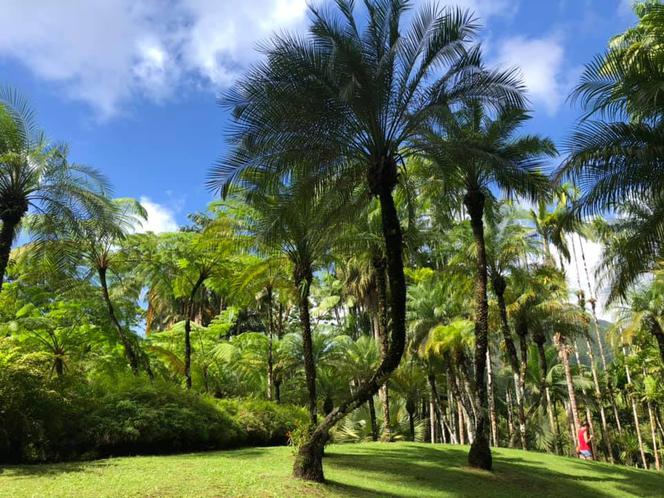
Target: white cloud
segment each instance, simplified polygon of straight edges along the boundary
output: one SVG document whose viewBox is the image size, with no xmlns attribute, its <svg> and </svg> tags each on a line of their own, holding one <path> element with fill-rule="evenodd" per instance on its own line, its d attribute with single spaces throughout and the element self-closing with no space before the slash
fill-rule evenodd
<svg viewBox="0 0 664 498">
<path fill-rule="evenodd" d="M 222 87 L 229 84 L 241 69 L 256 58 L 255 44 L 275 30 L 295 27 L 305 19 L 306 0 L 174 0 L 167 2 L 154 0 L 0 0 L 0 58 L 10 58 L 24 65 L 40 78 L 57 83 L 68 97 L 90 104 L 102 117 L 113 116 L 130 98 L 140 95 L 157 101 L 177 93 L 179 83 L 185 78 L 197 79 L 199 83 Z"/>
<path fill-rule="evenodd" d="M 555 115 L 564 99 L 572 79 L 565 69 L 565 59 L 564 48 L 560 37 L 554 35 L 541 38 L 528 38 L 521 36 L 504 39 L 498 43 L 495 63 L 503 67 L 519 67 L 530 98 L 534 103 L 543 107 L 549 115 Z"/>
<path fill-rule="evenodd" d="M 167 207 L 152 201 L 151 199 L 145 196 L 140 196 L 140 202 L 147 213 L 147 218 L 136 231 L 139 233 L 152 232 L 157 233 L 177 231 L 178 225 L 175 216 L 175 212 Z"/>
</svg>

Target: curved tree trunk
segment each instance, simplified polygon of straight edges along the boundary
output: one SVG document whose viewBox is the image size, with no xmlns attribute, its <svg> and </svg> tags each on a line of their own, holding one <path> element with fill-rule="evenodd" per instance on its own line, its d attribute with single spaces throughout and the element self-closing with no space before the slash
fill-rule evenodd
<svg viewBox="0 0 664 498">
<path fill-rule="evenodd" d="M 474 439 L 469 452 L 468 461 L 470 466 L 490 471 L 492 467 L 492 459 L 488 434 L 488 413 L 486 386 L 486 355 L 488 344 L 488 332 L 487 263 L 483 223 L 484 204 L 485 200 L 484 195 L 480 190 L 470 190 L 465 194 L 464 203 L 470 216 L 472 229 L 477 251 L 477 261 L 475 289 L 475 349 L 474 353 L 475 373 L 475 403 L 477 412 Z"/>
<path fill-rule="evenodd" d="M 295 477 L 320 482 L 324 481 L 322 462 L 324 444 L 328 438 L 329 430 L 348 413 L 364 403 L 379 390 L 389 376 L 398 366 L 404 351 L 406 334 L 405 320 L 406 308 L 406 283 L 403 266 L 402 243 L 402 233 L 396 208 L 391 193 L 396 184 L 396 164 L 393 160 L 390 164 L 372 167 L 369 172 L 377 174 L 368 178 L 372 193 L 378 196 L 381 208 L 382 228 L 386 249 L 387 272 L 389 285 L 389 304 L 391 331 L 388 351 L 373 376 L 357 390 L 354 396 L 332 411 L 313 432 L 309 440 L 300 447 L 294 464 L 293 473 Z"/>
<path fill-rule="evenodd" d="M 14 217 L 2 217 L 2 224 L 0 228 L 0 292 L 2 291 L 3 283 L 11 252 L 12 245 L 15 237 L 17 228 L 22 216 L 17 219 Z"/>
<path fill-rule="evenodd" d="M 185 324 L 185 347 L 184 370 L 186 382 L 186 388 L 190 390 L 192 386 L 191 365 L 191 358 L 192 354 L 191 341 L 191 322 L 194 318 L 194 302 L 195 296 L 207 276 L 205 272 L 201 272 L 198 279 L 194 284 L 190 293 L 187 305 L 187 314 Z"/>
<path fill-rule="evenodd" d="M 98 267 L 98 272 L 103 298 L 106 303 L 109 315 L 112 322 L 116 328 L 120 341 L 123 346 L 125 355 L 132 371 L 134 375 L 138 375 L 139 367 L 138 358 L 131 342 L 116 316 L 113 304 L 110 298 L 106 276 L 107 274 L 107 268 L 103 267 Z"/>
<path fill-rule="evenodd" d="M 614 463 L 611 438 L 608 426 L 598 375 L 595 363 L 594 354 L 592 350 L 592 345 L 589 336 L 586 334 L 586 342 L 593 380 L 594 386 L 594 394 L 600 410 L 600 414 L 603 438 L 606 449 L 606 455 L 610 463 Z"/>
</svg>

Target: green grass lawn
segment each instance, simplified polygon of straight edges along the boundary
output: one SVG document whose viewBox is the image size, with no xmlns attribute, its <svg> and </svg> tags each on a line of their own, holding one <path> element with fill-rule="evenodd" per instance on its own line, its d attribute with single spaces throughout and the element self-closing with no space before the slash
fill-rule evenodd
<svg viewBox="0 0 664 498">
<path fill-rule="evenodd" d="M 465 466 L 467 447 L 409 443 L 367 444 L 337 445 L 326 449 L 325 470 L 328 483 L 323 485 L 302 482 L 291 479 L 292 454 L 290 447 L 256 448 L 228 451 L 178 455 L 116 458 L 90 462 L 31 466 L 11 466 L 0 469 L 0 497 L 163 497 L 186 496 L 191 497 L 236 496 L 254 497 L 283 496 L 423 497 L 499 497 L 518 498 L 524 496 L 578 498 L 589 497 L 664 496 L 664 474 L 516 450 L 501 449 L 494 452 L 495 471 L 491 473 L 473 470 Z"/>
</svg>

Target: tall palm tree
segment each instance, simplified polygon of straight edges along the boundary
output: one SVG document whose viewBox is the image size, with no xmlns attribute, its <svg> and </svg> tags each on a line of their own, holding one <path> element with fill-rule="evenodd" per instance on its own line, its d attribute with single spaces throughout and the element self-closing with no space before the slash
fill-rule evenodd
<svg viewBox="0 0 664 498">
<path fill-rule="evenodd" d="M 402 232 L 392 193 L 397 183 L 399 167 L 405 154 L 415 152 L 409 148 L 419 126 L 437 109 L 449 107 L 464 99 L 472 98 L 499 103 L 522 104 L 523 98 L 512 75 L 484 70 L 479 63 L 479 49 L 468 48 L 479 26 L 468 12 L 431 6 L 422 7 L 413 16 L 410 30 L 404 34 L 401 25 L 403 14 L 412 6 L 408 0 L 372 0 L 365 2 L 366 20 L 356 18 L 355 1 L 338 0 L 333 8 L 322 11 L 310 6 L 311 23 L 308 37 L 277 35 L 265 47 L 266 61 L 252 69 L 225 99 L 236 121 L 232 139 L 234 153 L 213 173 L 213 186 L 237 182 L 240 172 L 264 169 L 275 174 L 277 181 L 283 171 L 302 170 L 316 181 L 322 178 L 338 180 L 342 188 L 363 186 L 367 193 L 379 199 L 388 278 L 391 333 L 390 348 L 373 376 L 352 397 L 330 412 L 305 444 L 300 447 L 294 468 L 294 476 L 323 482 L 322 458 L 324 442 L 331 427 L 348 413 L 372 397 L 399 363 L 404 349 L 406 285 L 402 257 Z"/>
<path fill-rule="evenodd" d="M 446 113 L 429 129 L 422 134 L 420 146 L 431 161 L 432 176 L 437 175 L 447 180 L 449 189 L 459 189 L 464 192 L 463 203 L 469 215 L 476 251 L 475 319 L 476 326 L 475 360 L 476 409 L 478 413 L 476 433 L 469 455 L 471 465 L 486 469 L 491 469 L 491 457 L 488 440 L 486 381 L 486 356 L 488 344 L 488 265 L 484 232 L 485 202 L 493 197 L 491 187 L 505 191 L 510 195 L 520 195 L 534 201 L 548 193 L 548 179 L 542 172 L 544 156 L 553 156 L 556 152 L 552 141 L 536 136 L 515 137 L 519 127 L 530 117 L 522 108 L 505 108 L 500 110 L 495 118 L 491 118 L 480 103 L 473 103 L 452 114 Z"/>
<path fill-rule="evenodd" d="M 309 397 L 309 412 L 312 429 L 317 425 L 316 371 L 312 339 L 312 329 L 310 311 L 310 291 L 314 276 L 314 270 L 322 264 L 337 235 L 338 230 L 352 201 L 347 198 L 348 192 L 340 193 L 321 189 L 319 184 L 315 191 L 307 179 L 292 175 L 284 176 L 280 182 L 267 191 L 262 188 L 266 180 L 254 175 L 244 181 L 247 202 L 253 207 L 253 212 L 247 220 L 249 231 L 256 236 L 260 244 L 271 247 L 285 255 L 292 267 L 292 282 L 295 288 L 303 339 L 305 376 Z"/>
<path fill-rule="evenodd" d="M 106 181 L 99 172 L 87 166 L 69 163 L 67 146 L 50 144 L 37 126 L 34 113 L 26 101 L 14 91 L 9 89 L 0 89 L 0 291 L 1 291 L 12 245 L 26 216 L 30 212 L 50 219 L 50 223 L 37 225 L 43 228 L 73 223 L 82 215 L 97 215 L 106 208 L 106 195 L 108 188 Z M 54 234 L 41 234 L 48 237 Z"/>
<path fill-rule="evenodd" d="M 662 102 L 662 85 L 664 78 L 662 67 L 664 32 L 661 28 L 661 21 L 664 16 L 664 6 L 659 2 L 650 1 L 637 3 L 635 8 L 639 21 L 637 25 L 613 40 L 608 50 L 586 66 L 579 85 L 573 90 L 572 99 L 580 102 L 585 112 L 579 125 L 567 142 L 569 156 L 556 173 L 558 179 L 570 178 L 582 191 L 574 209 L 579 215 L 602 214 L 623 209 L 628 223 L 633 218 L 628 237 L 619 253 L 622 259 L 617 276 L 612 283 L 611 298 L 624 297 L 629 287 L 643 274 L 651 271 L 656 262 L 664 257 L 664 248 L 661 242 L 664 237 L 664 205 L 661 143 L 664 138 L 664 106 Z M 639 203 L 624 210 L 625 204 L 633 204 L 636 198 Z"/>
</svg>

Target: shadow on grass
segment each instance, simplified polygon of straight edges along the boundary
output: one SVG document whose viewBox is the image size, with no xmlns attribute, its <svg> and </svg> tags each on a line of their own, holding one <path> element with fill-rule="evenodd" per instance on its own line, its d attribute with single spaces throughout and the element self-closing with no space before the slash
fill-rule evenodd
<svg viewBox="0 0 664 498">
<path fill-rule="evenodd" d="M 328 460 L 330 486 L 341 493 L 351 496 L 389 496 L 402 497 L 415 495 L 430 496 L 445 494 L 453 496 L 512 497 L 524 496 L 581 498 L 586 497 L 600 498 L 628 493 L 639 496 L 664 496 L 664 476 L 622 467 L 570 459 L 565 465 L 572 467 L 568 472 L 534 459 L 526 459 L 498 453 L 494 455 L 495 472 L 484 472 L 466 467 L 467 449 L 447 446 L 430 447 L 404 444 L 397 446 L 380 445 L 373 448 L 337 448 L 329 453 L 335 456 Z M 357 473 L 360 480 L 356 481 L 359 486 L 334 481 L 334 469 Z M 369 482 L 384 484 L 384 488 L 367 488 L 362 486 Z M 601 483 L 608 484 L 602 489 Z"/>
<path fill-rule="evenodd" d="M 48 476 L 71 473 L 99 473 L 106 469 L 119 465 L 118 460 L 127 458 L 156 459 L 163 464 L 164 460 L 173 459 L 189 459 L 193 460 L 206 459 L 212 457 L 223 457 L 229 459 L 250 459 L 262 457 L 269 448 L 256 447 L 252 448 L 243 448 L 224 450 L 213 450 L 204 452 L 143 455 L 124 455 L 97 460 L 66 462 L 47 464 L 6 465 L 0 467 L 0 476 L 25 477 Z M 154 471 L 159 471 L 157 466 Z"/>
</svg>

